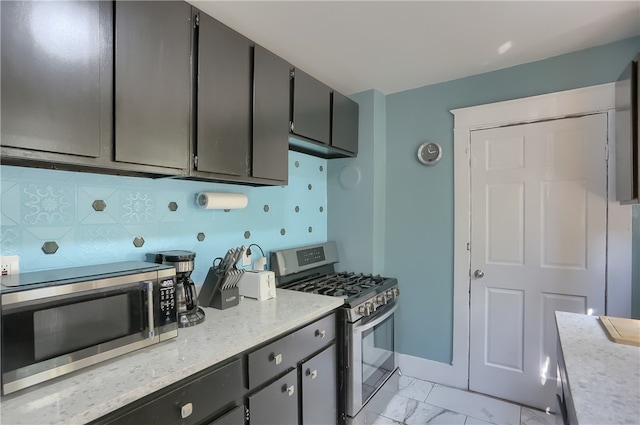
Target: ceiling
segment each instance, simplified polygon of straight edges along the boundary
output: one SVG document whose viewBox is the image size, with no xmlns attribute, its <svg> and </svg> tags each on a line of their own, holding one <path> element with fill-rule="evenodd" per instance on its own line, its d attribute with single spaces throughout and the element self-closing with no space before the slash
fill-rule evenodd
<svg viewBox="0 0 640 425">
<path fill-rule="evenodd" d="M 387 94 L 518 65 L 620 40 L 640 34 L 640 1 L 381 1 L 221 1 L 191 0 L 190 3 L 332 87 L 347 95 L 374 88 Z"/>
</svg>

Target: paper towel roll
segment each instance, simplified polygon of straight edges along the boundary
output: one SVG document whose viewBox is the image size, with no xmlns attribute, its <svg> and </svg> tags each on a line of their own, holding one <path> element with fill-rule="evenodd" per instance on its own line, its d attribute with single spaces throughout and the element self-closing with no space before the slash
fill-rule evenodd
<svg viewBox="0 0 640 425">
<path fill-rule="evenodd" d="M 247 195 L 243 193 L 224 193 L 202 192 L 196 196 L 197 203 L 201 208 L 208 209 L 238 209 L 245 208 L 248 203 Z"/>
</svg>

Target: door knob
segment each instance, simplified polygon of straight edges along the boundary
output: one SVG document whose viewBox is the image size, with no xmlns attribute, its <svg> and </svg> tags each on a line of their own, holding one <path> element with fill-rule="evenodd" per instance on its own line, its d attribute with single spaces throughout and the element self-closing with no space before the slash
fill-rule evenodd
<svg viewBox="0 0 640 425">
<path fill-rule="evenodd" d="M 483 278 L 484 276 L 484 272 L 482 270 L 478 269 L 476 271 L 475 269 L 474 276 L 477 278 Z"/>
</svg>

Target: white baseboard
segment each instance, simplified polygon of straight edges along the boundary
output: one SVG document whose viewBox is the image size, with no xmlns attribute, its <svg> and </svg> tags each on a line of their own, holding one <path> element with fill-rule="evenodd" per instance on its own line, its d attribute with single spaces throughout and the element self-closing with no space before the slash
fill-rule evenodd
<svg viewBox="0 0 640 425">
<path fill-rule="evenodd" d="M 467 379 L 456 372 L 451 364 L 447 364 L 434 361 L 405 354 L 397 353 L 397 359 L 402 375 L 412 377 L 447 386 L 466 390 L 468 387 Z"/>
</svg>

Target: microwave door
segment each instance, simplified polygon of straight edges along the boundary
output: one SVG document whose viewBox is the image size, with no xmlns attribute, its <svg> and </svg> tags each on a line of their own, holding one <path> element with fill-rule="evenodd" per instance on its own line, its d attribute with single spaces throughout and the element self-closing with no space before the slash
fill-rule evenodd
<svg viewBox="0 0 640 425">
<path fill-rule="evenodd" d="M 19 299 L 3 293 L 2 304 L 2 368 L 3 392 L 7 394 L 7 388 L 14 391 L 127 352 L 159 342 L 154 320 L 155 311 L 154 282 L 150 280 L 128 283 L 114 282 L 99 281 L 101 287 L 85 290 L 87 282 L 73 291 L 72 285 L 42 288 L 45 292 L 23 291 Z"/>
</svg>

